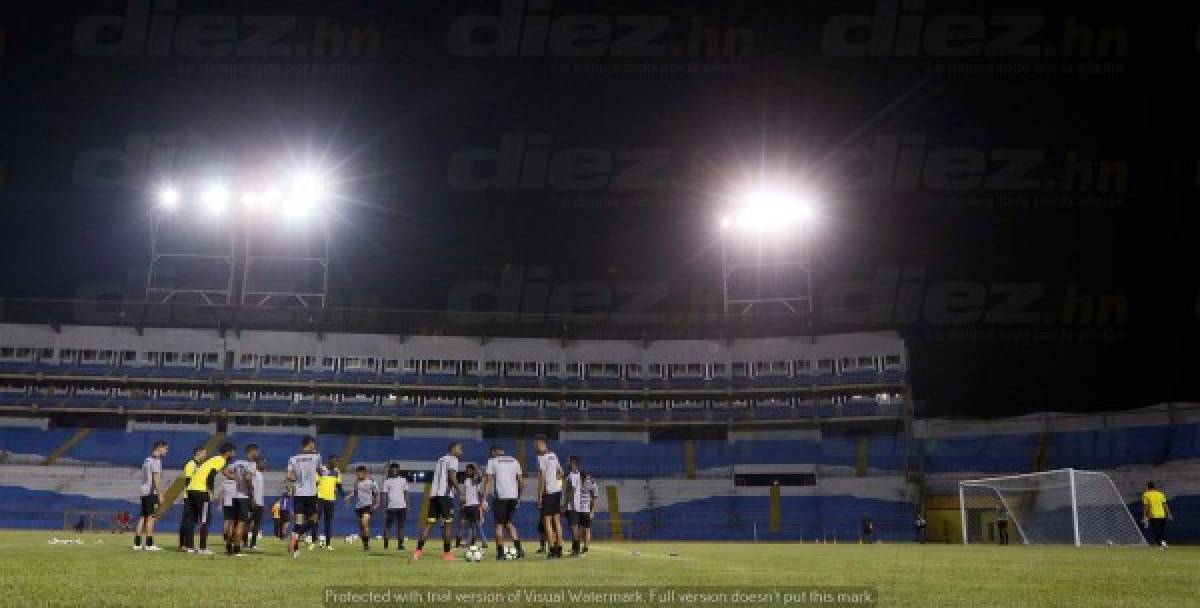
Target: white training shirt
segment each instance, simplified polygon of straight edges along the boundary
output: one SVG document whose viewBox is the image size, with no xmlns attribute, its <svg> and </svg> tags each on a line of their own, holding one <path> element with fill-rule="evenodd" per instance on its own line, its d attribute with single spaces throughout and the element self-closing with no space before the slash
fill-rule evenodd
<svg viewBox="0 0 1200 608">
<path fill-rule="evenodd" d="M 353 494 L 356 508 L 372 507 L 379 492 L 378 486 L 374 480 L 370 478 L 359 480 L 356 479 Z"/>
<path fill-rule="evenodd" d="M 294 488 L 294 497 L 312 497 L 317 495 L 317 477 L 322 457 L 317 453 L 301 453 L 293 456 L 289 459 L 287 469 L 295 477 Z"/>
<path fill-rule="evenodd" d="M 387 496 L 387 509 L 402 509 L 407 508 L 406 494 L 408 489 L 408 483 L 406 478 L 402 476 L 399 476 L 385 479 L 382 485 L 382 490 Z"/>
<path fill-rule="evenodd" d="M 562 489 L 562 480 L 559 476 L 561 469 L 557 456 L 552 452 L 548 451 L 538 456 L 538 461 L 539 469 L 544 477 L 544 491 L 548 494 L 559 493 Z"/>
<path fill-rule="evenodd" d="M 594 480 L 589 479 L 583 482 L 582 490 L 579 494 L 579 502 L 576 511 L 582 513 L 590 513 L 593 508 L 593 504 L 598 493 L 598 487 Z"/>
<path fill-rule="evenodd" d="M 469 478 L 464 480 L 462 487 L 463 492 L 462 501 L 463 506 L 478 506 L 480 502 L 479 497 L 481 489 L 475 479 Z"/>
<path fill-rule="evenodd" d="M 522 476 L 522 471 L 519 462 L 511 456 L 503 455 L 488 460 L 485 471 L 487 475 L 492 476 L 495 489 L 496 497 L 501 500 L 510 500 L 519 499 L 518 480 Z"/>
<path fill-rule="evenodd" d="M 571 511 L 580 511 L 579 505 L 582 488 L 582 474 L 577 471 L 575 472 L 567 472 L 566 477 L 567 486 L 570 488 L 570 496 L 567 497 L 566 510 Z"/>
<path fill-rule="evenodd" d="M 257 463 L 249 460 L 241 459 L 236 461 L 231 465 L 235 476 L 236 491 L 235 498 L 244 499 L 250 498 L 253 491 L 253 487 L 249 487 L 244 478 L 245 474 L 249 472 L 252 478 L 257 472 Z"/>
<path fill-rule="evenodd" d="M 237 483 L 235 480 L 223 477 L 221 483 L 221 487 L 222 505 L 228 507 L 233 505 L 233 500 L 237 491 Z"/>
<path fill-rule="evenodd" d="M 143 463 L 142 472 L 141 495 L 146 496 L 156 493 L 157 488 L 154 487 L 154 474 L 157 473 L 161 474 L 162 466 L 161 459 L 152 456 L 146 458 Z"/>
<path fill-rule="evenodd" d="M 261 471 L 256 469 L 253 474 L 253 493 L 254 505 L 260 507 L 264 507 L 264 477 Z"/>
<path fill-rule="evenodd" d="M 454 456 L 450 454 L 446 454 L 437 461 L 433 474 L 431 492 L 431 496 L 448 497 L 451 495 L 451 491 L 450 475 L 456 475 L 458 467 L 458 459 Z"/>
</svg>

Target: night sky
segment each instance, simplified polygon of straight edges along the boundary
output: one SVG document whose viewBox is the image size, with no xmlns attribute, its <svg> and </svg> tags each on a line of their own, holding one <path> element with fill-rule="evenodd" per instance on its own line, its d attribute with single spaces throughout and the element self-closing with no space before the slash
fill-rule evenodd
<svg viewBox="0 0 1200 608">
<path fill-rule="evenodd" d="M 0 297 L 141 299 L 152 190 L 166 180 L 183 183 L 216 175 L 239 182 L 299 164 L 319 164 L 336 176 L 332 296 L 337 305 L 445 310 L 478 285 L 522 277 L 523 293 L 599 285 L 613 293 L 611 304 L 520 304 L 550 312 L 612 312 L 649 284 L 657 291 L 653 312 L 716 312 L 721 304 L 716 216 L 733 187 L 760 172 L 799 179 L 819 195 L 823 218 L 814 242 L 818 302 L 824 327 L 852 328 L 870 306 L 871 320 L 900 328 L 911 343 L 915 394 L 927 412 L 986 416 L 1044 410 L 1110 409 L 1197 398 L 1196 184 L 1194 80 L 1199 37 L 1195 13 L 1170 15 L 1131 4 L 1110 12 L 1093 3 L 873 2 L 285 2 L 128 1 L 5 5 L 0 13 Z"/>
</svg>

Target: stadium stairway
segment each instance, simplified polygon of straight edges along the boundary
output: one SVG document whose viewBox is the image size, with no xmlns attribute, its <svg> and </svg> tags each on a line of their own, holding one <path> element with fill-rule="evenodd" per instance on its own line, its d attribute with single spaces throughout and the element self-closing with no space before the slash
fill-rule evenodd
<svg viewBox="0 0 1200 608">
<path fill-rule="evenodd" d="M 348 470 L 360 442 L 360 437 L 357 435 L 350 435 L 347 440 L 342 450 L 338 464 L 340 469 L 344 471 Z"/>
<path fill-rule="evenodd" d="M 45 458 L 41 464 L 44 466 L 52 465 L 62 456 L 85 438 L 91 433 L 91 429 L 87 428 L 82 428 L 77 431 L 69 438 Z"/>
</svg>

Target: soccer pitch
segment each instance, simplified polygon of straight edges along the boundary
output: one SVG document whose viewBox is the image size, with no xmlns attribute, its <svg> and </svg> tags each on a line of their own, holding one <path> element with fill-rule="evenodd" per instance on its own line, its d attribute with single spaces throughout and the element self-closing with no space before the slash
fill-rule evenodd
<svg viewBox="0 0 1200 608">
<path fill-rule="evenodd" d="M 215 557 L 176 553 L 169 534 L 158 537 L 165 550 L 157 553 L 133 552 L 128 535 L 88 534 L 79 536 L 61 531 L 0 532 L 0 606 L 322 606 L 324 589 L 331 586 L 442 586 L 489 586 L 495 588 L 555 585 L 695 586 L 722 585 L 813 587 L 843 586 L 873 589 L 880 606 L 1193 606 L 1200 581 L 1200 548 L 1153 549 L 880 544 L 857 545 L 686 543 L 597 543 L 584 558 L 547 561 L 532 553 L 522 561 L 497 562 L 491 549 L 482 563 L 441 562 L 437 545 L 420 563 L 408 560 L 414 541 L 403 554 L 374 541 L 370 552 L 337 539 L 334 552 L 304 550 L 297 561 L 286 555 L 284 542 L 267 540 L 261 553 L 236 559 L 224 555 L 219 533 L 211 538 Z M 83 544 L 48 544 L 51 537 L 81 539 Z"/>
</svg>

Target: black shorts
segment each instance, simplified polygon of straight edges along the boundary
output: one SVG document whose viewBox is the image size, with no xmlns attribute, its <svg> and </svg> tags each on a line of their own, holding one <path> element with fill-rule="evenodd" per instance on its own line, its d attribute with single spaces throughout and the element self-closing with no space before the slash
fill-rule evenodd
<svg viewBox="0 0 1200 608">
<path fill-rule="evenodd" d="M 198 524 L 206 524 L 211 520 L 210 511 L 210 494 L 205 491 L 187 490 L 184 515 L 185 521 L 190 522 L 191 525 Z"/>
<path fill-rule="evenodd" d="M 364 515 L 369 515 L 373 509 L 369 505 L 364 507 L 357 507 L 354 512 L 355 512 L 356 516 L 361 518 Z"/>
<path fill-rule="evenodd" d="M 159 502 L 159 498 L 157 494 L 140 496 L 140 517 L 148 517 L 155 516 Z"/>
<path fill-rule="evenodd" d="M 518 503 L 518 499 L 496 499 L 493 515 L 495 525 L 506 525 L 512 522 Z"/>
<path fill-rule="evenodd" d="M 471 505 L 462 507 L 462 520 L 468 522 L 474 523 L 479 521 L 479 505 Z"/>
<path fill-rule="evenodd" d="M 559 515 L 561 512 L 561 492 L 557 492 L 555 493 L 547 493 L 542 498 L 542 503 L 541 514 L 543 517 Z"/>
<path fill-rule="evenodd" d="M 453 520 L 453 507 L 450 497 L 446 496 L 433 496 L 429 497 L 427 520 L 428 523 L 436 523 L 439 519 L 447 523 Z"/>
<path fill-rule="evenodd" d="M 398 522 L 402 525 L 406 518 L 407 508 L 399 508 L 395 509 L 386 509 L 386 520 L 385 527 L 390 527 L 394 522 Z"/>
<path fill-rule="evenodd" d="M 588 512 L 576 512 L 577 523 L 573 524 L 585 529 L 590 529 L 592 525 L 592 513 Z"/>
<path fill-rule="evenodd" d="M 235 498 L 233 500 L 233 508 L 236 521 L 248 522 L 251 521 L 252 511 L 252 499 L 248 498 Z"/>
<path fill-rule="evenodd" d="M 229 505 L 223 505 L 222 510 L 223 517 L 226 522 L 237 521 L 238 519 L 237 515 L 236 506 L 231 504 Z"/>
<path fill-rule="evenodd" d="M 337 502 L 336 500 L 317 499 L 317 504 L 318 514 L 320 517 L 332 520 Z"/>
<path fill-rule="evenodd" d="M 315 517 L 317 510 L 317 500 L 315 496 L 295 496 L 293 499 L 293 513 L 297 516 L 303 516 L 307 518 Z"/>
<path fill-rule="evenodd" d="M 998 529 L 1006 530 L 1008 526 L 1008 521 L 1006 520 L 999 520 L 997 522 L 996 521 Z"/>
</svg>

